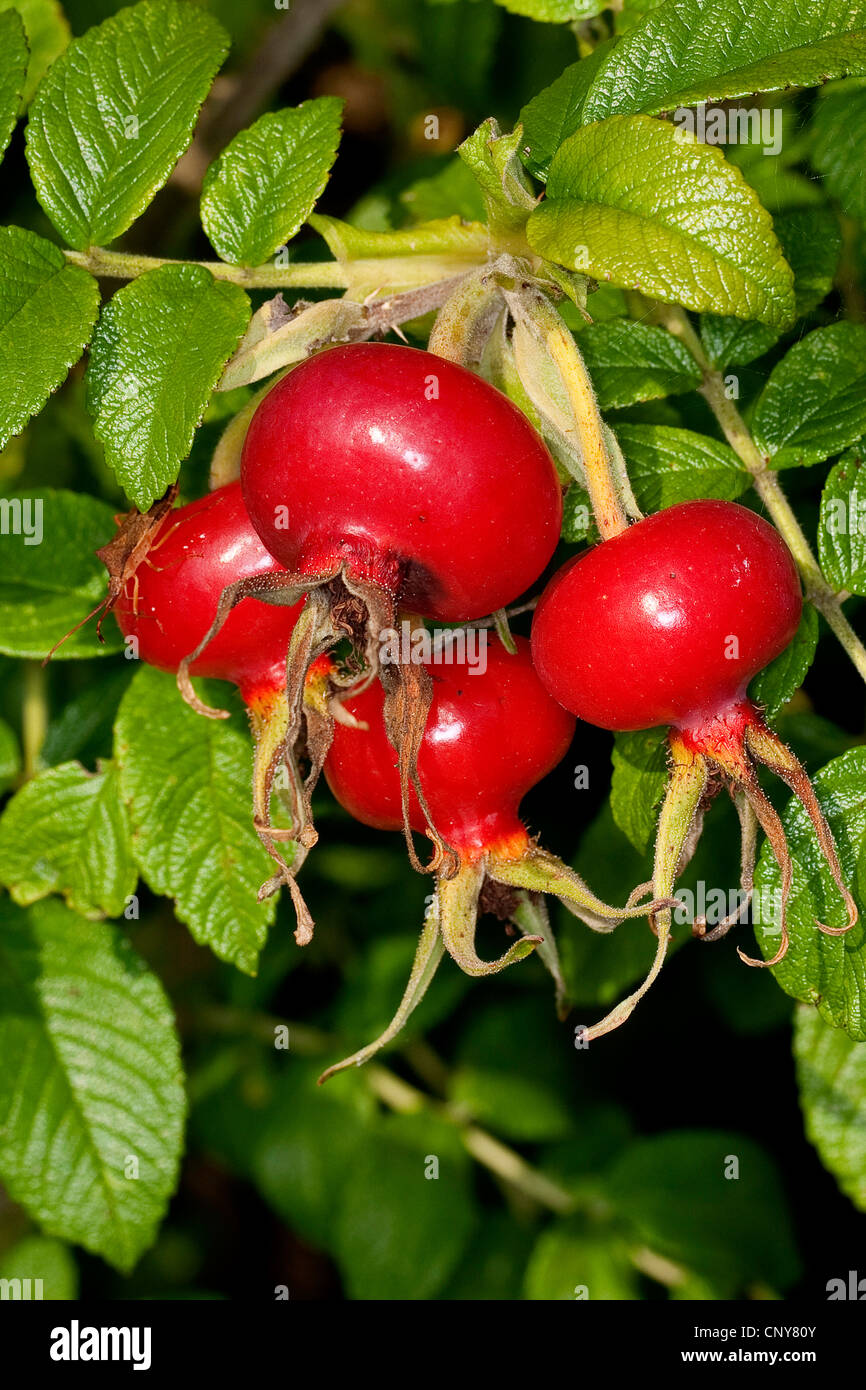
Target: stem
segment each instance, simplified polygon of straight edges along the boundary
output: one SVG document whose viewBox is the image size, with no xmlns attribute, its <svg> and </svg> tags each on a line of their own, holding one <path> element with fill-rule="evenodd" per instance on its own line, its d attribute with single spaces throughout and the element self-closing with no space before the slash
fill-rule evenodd
<svg viewBox="0 0 866 1390">
<path fill-rule="evenodd" d="M 48 719 L 48 708 L 45 670 L 40 662 L 30 661 L 24 665 L 24 686 L 22 710 L 22 741 L 23 761 L 21 781 L 26 782 L 36 775 L 39 769 L 39 756 L 46 734 Z"/>
<path fill-rule="evenodd" d="M 484 347 L 504 303 L 497 283 L 489 280 L 483 269 L 462 280 L 440 309 L 428 342 L 428 351 L 466 367 L 472 367 L 480 363 Z"/>
<path fill-rule="evenodd" d="M 594 513 L 602 539 L 610 539 L 626 530 L 628 523 L 611 472 L 601 417 L 589 375 L 572 335 L 557 313 L 558 324 L 547 329 L 546 336 L 548 349 L 562 376 L 573 412 L 585 466 L 588 490 Z"/>
<path fill-rule="evenodd" d="M 559 1215 L 567 1215 L 575 1211 L 577 1203 L 572 1194 L 530 1166 L 521 1156 L 481 1129 L 470 1124 L 462 1131 L 462 1139 L 465 1147 L 471 1156 L 507 1183 L 538 1203 Z"/>
<path fill-rule="evenodd" d="M 520 1155 L 484 1130 L 462 1119 L 455 1108 L 435 1102 L 411 1085 L 379 1065 L 370 1065 L 364 1074 L 371 1089 L 378 1099 L 397 1113 L 412 1114 L 425 1110 L 434 1111 L 457 1127 L 466 1150 L 477 1162 L 536 1203 L 560 1215 L 568 1215 L 577 1209 L 578 1203 L 572 1193 L 536 1170 Z"/>
<path fill-rule="evenodd" d="M 232 1006 L 214 1005 L 198 1007 L 191 1015 L 181 1014 L 181 1027 L 200 1033 L 251 1038 L 273 1048 L 277 1028 L 287 1028 L 290 1053 L 305 1057 L 317 1057 L 334 1045 L 332 1036 L 309 1025 L 287 1020 L 274 1015 L 249 1011 Z"/>
<path fill-rule="evenodd" d="M 542 342 L 560 377 L 567 396 L 570 409 L 570 424 L 576 437 L 595 520 L 602 539 L 611 539 L 627 529 L 628 522 L 614 477 L 602 419 L 589 374 L 573 335 L 554 306 L 543 292 L 524 282 L 520 287 L 503 285 L 506 300 L 516 321 L 519 316 Z"/>
<path fill-rule="evenodd" d="M 281 269 L 270 265 L 253 268 L 232 266 L 222 262 L 189 261 L 110 251 L 93 246 L 86 252 L 67 250 L 64 253 L 68 261 L 98 276 L 129 280 L 166 265 L 195 264 L 208 270 L 218 280 L 230 281 L 249 288 L 346 288 L 349 282 L 347 266 L 337 261 L 298 263 Z"/>
<path fill-rule="evenodd" d="M 423 285 L 468 271 L 483 263 L 487 253 L 464 250 L 459 253 L 444 251 L 438 254 L 413 254 L 400 256 L 359 258 L 348 261 L 299 262 L 283 268 L 268 264 L 256 267 L 233 266 L 219 261 L 188 261 L 111 251 L 92 246 L 87 252 L 67 250 L 63 253 L 69 262 L 101 277 L 129 280 L 166 265 L 196 265 L 208 270 L 215 279 L 235 283 L 247 289 L 337 288 L 345 290 L 357 285 L 364 289 L 366 298 L 369 285 L 376 288 L 396 285 L 404 288 Z"/>
<path fill-rule="evenodd" d="M 537 1203 L 561 1215 L 569 1214 L 580 1206 L 576 1196 L 536 1170 L 520 1155 L 468 1120 L 460 1107 L 436 1100 L 377 1063 L 366 1065 L 361 1074 L 376 1097 L 396 1113 L 411 1114 L 427 1111 L 435 1113 L 459 1131 L 465 1147 L 474 1159 Z M 334 1046 L 334 1037 L 312 1027 L 276 1017 L 225 1006 L 209 1006 L 181 1019 L 183 1025 L 197 1031 L 252 1037 L 272 1047 L 277 1026 L 288 1028 L 290 1050 L 300 1056 L 318 1055 Z M 431 1053 L 426 1062 L 437 1071 L 436 1085 L 447 1090 L 449 1078 L 447 1066 Z M 411 1043 L 410 1059 L 417 1059 L 421 1040 Z"/>
<path fill-rule="evenodd" d="M 789 548 L 804 582 L 806 596 L 825 619 L 861 676 L 866 682 L 866 649 L 842 611 L 840 599 L 826 579 L 781 485 L 777 471 L 769 467 L 769 461 L 760 451 L 734 402 L 727 397 L 721 373 L 713 368 L 687 315 L 681 308 L 660 304 L 654 307 L 654 317 L 686 344 L 704 374 L 701 389 L 729 444 L 752 476 L 755 489 Z"/>
</svg>

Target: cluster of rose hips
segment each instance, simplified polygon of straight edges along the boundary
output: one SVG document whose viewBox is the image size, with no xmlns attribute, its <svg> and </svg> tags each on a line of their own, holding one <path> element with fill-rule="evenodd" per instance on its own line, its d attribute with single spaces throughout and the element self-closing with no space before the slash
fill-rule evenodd
<svg viewBox="0 0 866 1390">
<path fill-rule="evenodd" d="M 445 950 L 473 976 L 494 972 L 538 949 L 555 976 L 558 965 L 540 894 L 554 894 L 595 930 L 610 931 L 627 916 L 648 916 L 658 938 L 655 965 L 641 988 L 588 1033 L 594 1037 L 623 1021 L 659 969 L 666 951 L 673 891 L 710 794 L 723 782 L 735 793 L 744 820 L 755 816 L 773 845 L 782 873 L 782 944 L 791 866 L 780 821 L 757 781 L 754 758 L 780 773 L 807 808 L 853 925 L 857 911 L 844 885 L 830 833 L 805 773 L 744 694 L 749 680 L 791 642 L 801 613 L 800 587 L 791 556 L 774 528 L 740 505 L 709 501 L 674 505 L 575 557 L 554 576 L 537 604 L 530 642 L 492 635 L 492 619 L 538 582 L 558 543 L 562 509 L 560 482 L 547 448 L 515 405 L 481 378 L 428 352 L 400 346 L 367 344 L 327 349 L 295 368 L 272 388 L 252 416 L 237 481 L 165 516 L 114 610 L 125 635 L 136 637 L 140 658 L 177 676 L 186 697 L 205 714 L 189 677 L 208 676 L 234 681 L 248 707 L 256 743 L 253 800 L 256 827 L 277 868 L 261 895 L 288 884 L 298 913 L 298 941 L 309 941 L 313 923 L 296 884 L 297 870 L 316 838 L 309 797 L 322 769 L 336 798 L 358 821 L 383 830 L 403 830 L 415 866 L 420 868 L 412 833 L 429 837 L 436 884 L 406 994 L 387 1034 L 339 1066 L 362 1062 L 391 1037 L 422 996 Z M 573 870 L 537 845 L 518 816 L 520 800 L 566 755 L 576 716 L 610 731 L 670 726 L 671 779 L 659 823 L 654 877 L 617 908 L 601 902 Z M 405 624 L 489 624 L 485 664 L 383 657 L 382 634 Z M 487 907 L 522 932 L 498 961 L 486 963 L 475 951 L 476 919 Z M 272 823 L 274 784 L 288 786 L 286 827 Z M 744 862 L 744 886 L 751 888 L 751 865 Z"/>
</svg>

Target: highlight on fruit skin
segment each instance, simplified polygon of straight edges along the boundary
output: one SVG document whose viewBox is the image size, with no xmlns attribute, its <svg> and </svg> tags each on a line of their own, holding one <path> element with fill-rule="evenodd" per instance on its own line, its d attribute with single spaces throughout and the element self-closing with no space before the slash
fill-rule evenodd
<svg viewBox="0 0 866 1390">
<path fill-rule="evenodd" d="M 487 643 L 485 669 L 463 662 L 429 665 L 433 696 L 417 759 L 426 802 L 456 856 L 456 864 L 440 864 L 407 989 L 391 1025 L 371 1045 L 327 1070 L 321 1080 L 351 1065 L 361 1065 L 392 1039 L 418 1004 L 446 950 L 465 973 L 476 976 L 496 973 L 536 950 L 555 980 L 560 1014 L 567 1009 L 555 944 L 544 904 L 544 895 L 554 895 L 595 931 L 610 932 L 623 918 L 648 915 L 673 901 L 609 906 L 596 897 L 575 871 L 536 844 L 519 815 L 520 800 L 566 755 L 576 721 L 546 693 L 531 663 L 528 640 L 516 637 L 514 654 L 492 635 Z M 380 830 L 401 830 L 403 809 L 397 758 L 387 736 L 382 688 L 372 682 L 360 694 L 344 696 L 343 703 L 353 722 L 338 723 L 325 764 L 325 776 L 335 797 L 355 818 Z M 481 960 L 475 947 L 476 922 L 481 912 L 490 911 L 522 934 L 497 961 Z M 413 791 L 408 806 L 413 831 L 426 833 L 426 814 Z"/>
<path fill-rule="evenodd" d="M 297 916 L 296 937 L 300 945 L 310 942 L 314 923 L 295 880 L 307 847 L 301 841 L 290 866 L 278 847 L 283 833 L 271 823 L 271 796 L 279 762 L 292 757 L 298 734 L 289 730 L 286 694 L 286 654 L 303 605 L 275 606 L 250 596 L 231 612 L 217 634 L 205 641 L 225 585 L 240 578 L 266 586 L 283 572 L 257 535 L 246 512 L 239 483 L 232 483 L 163 515 L 150 536 L 147 551 L 133 575 L 124 583 L 113 609 L 122 633 L 137 644 L 137 655 L 151 666 L 176 674 L 187 700 L 201 712 L 217 714 L 201 704 L 190 683 L 192 675 L 226 680 L 236 685 L 248 710 L 255 744 L 252 814 L 260 839 L 277 866 L 277 874 L 262 888 L 265 895 L 284 882 L 291 892 Z M 304 825 L 306 814 L 300 776 L 289 778 L 289 816 L 293 823 Z"/>
<path fill-rule="evenodd" d="M 756 820 L 768 839 L 781 871 L 780 945 L 770 960 L 759 961 L 737 952 L 746 964 L 771 967 L 783 959 L 788 947 L 786 909 L 793 873 L 782 822 L 759 784 L 756 763 L 780 775 L 805 808 L 847 914 L 844 925 L 814 924 L 831 936 L 849 931 L 859 913 L 843 877 L 832 835 L 804 768 L 768 725 L 746 693 L 749 681 L 787 647 L 797 631 L 802 609 L 800 585 L 793 559 L 779 533 L 755 513 L 735 503 L 703 500 L 677 504 L 633 524 L 627 530 L 569 561 L 551 580 L 537 606 L 532 627 L 532 651 L 537 670 L 550 693 L 579 718 L 615 732 L 669 726 L 670 777 L 658 824 L 652 888 L 656 898 L 668 898 L 696 843 L 707 801 L 724 785 L 734 797 L 741 818 L 744 908 L 752 899 Z M 590 1032 L 594 1037 L 622 1023 L 659 972 L 670 937 L 670 913 L 666 909 L 652 916 L 659 942 L 652 968 L 642 986 Z M 697 922 L 696 934 L 715 941 L 740 920 L 739 912 L 710 932 Z"/>
<path fill-rule="evenodd" d="M 505 395 L 462 366 L 420 349 L 381 343 L 332 346 L 306 359 L 273 386 L 254 412 L 243 445 L 240 482 L 252 525 L 283 571 L 278 578 L 240 577 L 225 590 L 199 655 L 239 601 L 252 594 L 272 603 L 305 603 L 287 654 L 289 727 L 299 729 L 309 666 L 345 640 L 351 645 L 357 668 L 385 683 L 389 735 L 399 755 L 404 800 L 411 784 L 423 798 L 414 765 L 432 691 L 424 667 L 411 661 L 384 666 L 379 653 L 381 634 L 396 627 L 403 611 L 444 624 L 477 620 L 510 604 L 539 579 L 558 543 L 562 512 L 561 486 L 548 449 L 527 419 Z M 332 731 L 326 702 L 314 762 L 320 764 Z M 427 818 L 439 855 L 446 851 L 431 816 Z"/>
</svg>

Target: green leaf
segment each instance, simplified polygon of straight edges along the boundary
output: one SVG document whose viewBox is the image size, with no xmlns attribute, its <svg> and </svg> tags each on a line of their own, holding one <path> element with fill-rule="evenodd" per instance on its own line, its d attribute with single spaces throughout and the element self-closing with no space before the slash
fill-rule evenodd
<svg viewBox="0 0 866 1390">
<path fill-rule="evenodd" d="M 86 921 L 54 901 L 24 911 L 7 903 L 0 905 L 0 1052 L 5 1060 L 0 1076 L 0 1174 L 10 1194 L 50 1234 L 79 1243 L 126 1271 L 152 1242 L 176 1182 L 185 1107 L 179 1049 L 171 1012 L 159 982 L 111 925 Z"/>
<path fill-rule="evenodd" d="M 63 894 L 72 909 L 88 917 L 121 916 L 138 880 L 131 850 L 128 818 L 119 794 L 117 771 L 109 766 L 92 775 L 79 764 L 70 762 L 46 771 L 33 778 L 14 796 L 0 817 L 0 883 L 6 886 L 17 903 L 26 906 L 55 891 Z"/>
<path fill-rule="evenodd" d="M 749 689 L 749 696 L 764 708 L 767 718 L 772 720 L 800 687 L 814 659 L 818 640 L 818 615 L 812 604 L 807 602 L 804 606 L 798 630 L 788 647 L 754 678 Z"/>
<path fill-rule="evenodd" d="M 797 107 L 793 102 L 787 101 L 769 108 L 739 103 L 726 118 L 721 112 L 722 127 L 718 133 L 726 142 L 725 156 L 739 168 L 764 205 L 775 217 L 787 210 L 826 209 L 826 199 L 818 182 L 807 176 L 803 169 L 809 143 L 803 129 Z M 705 116 L 707 133 L 714 128 L 711 123 L 720 118 L 717 108 Z"/>
<path fill-rule="evenodd" d="M 702 345 L 712 366 L 720 369 L 730 365 L 745 365 L 764 354 L 777 340 L 779 335 L 764 324 L 744 321 L 739 318 L 706 314 L 701 317 L 700 333 Z"/>
<path fill-rule="evenodd" d="M 336 1254 L 349 1298 L 356 1300 L 428 1300 L 435 1297 L 457 1268 L 475 1227 L 475 1211 L 471 1191 L 471 1166 L 453 1126 L 433 1115 L 388 1116 L 367 1140 L 348 1172 L 337 1217 Z"/>
<path fill-rule="evenodd" d="M 20 769 L 20 752 L 17 739 L 12 729 L 4 720 L 0 720 L 0 792 L 7 790 L 17 777 Z"/>
<path fill-rule="evenodd" d="M 453 255 L 456 260 L 468 262 L 486 255 L 487 229 L 479 224 L 465 225 L 458 216 L 437 219 L 393 232 L 370 231 L 315 212 L 308 217 L 309 224 L 322 236 L 333 256 L 342 262 L 363 259 L 375 260 L 414 254 Z"/>
<path fill-rule="evenodd" d="M 58 641 L 97 606 L 105 596 L 107 584 L 106 570 L 94 552 L 108 541 L 116 529 L 110 506 L 86 494 L 45 489 L 36 497 L 14 496 L 0 499 L 0 515 L 4 532 L 0 553 L 0 651 L 10 656 L 43 659 Z M 120 635 L 106 629 L 104 646 L 99 645 L 94 622 L 79 629 L 57 650 L 54 661 L 116 653 L 122 646 Z"/>
<path fill-rule="evenodd" d="M 24 84 L 28 60 L 28 51 L 23 24 L 16 10 L 5 12 L 0 11 L 0 159 L 5 151 L 17 120 Z"/>
<path fill-rule="evenodd" d="M 852 445 L 866 430 L 866 326 L 848 322 L 840 322 L 812 331 L 795 344 L 773 370 L 757 402 L 751 421 L 755 442 L 776 469 L 821 462 Z"/>
<path fill-rule="evenodd" d="M 487 1067 L 460 1067 L 454 1073 L 449 1093 L 451 1100 L 481 1125 L 518 1142 L 534 1142 L 561 1139 L 574 1129 L 574 1118 L 569 1101 L 553 1088 L 540 1085 L 537 1078 L 514 1074 L 491 1065 Z"/>
<path fill-rule="evenodd" d="M 135 662 L 130 658 L 117 663 L 117 669 L 103 668 L 98 681 L 85 683 L 78 694 L 70 696 L 49 723 L 39 754 L 40 766 L 47 767 L 74 760 L 88 763 L 107 753 L 111 747 L 113 722 L 121 699 L 134 673 Z M 107 625 L 113 636 L 113 623 Z"/>
<path fill-rule="evenodd" d="M 59 0 L 0 0 L 0 13 L 12 9 L 18 12 L 24 25 L 29 52 L 29 63 L 23 91 L 24 106 L 29 104 L 37 87 L 47 70 L 66 47 L 71 38 L 71 32 Z"/>
<path fill-rule="evenodd" d="M 586 539 L 597 540 L 597 535 L 588 492 L 578 482 L 572 482 L 565 494 L 563 506 L 562 538 L 568 542 L 574 544 Z"/>
<path fill-rule="evenodd" d="M 120 767 L 121 792 L 129 807 L 134 851 L 144 878 L 155 892 L 174 897 L 178 918 L 188 926 L 194 938 L 249 975 L 256 972 L 258 956 L 275 915 L 276 898 L 256 902 L 258 887 L 271 876 L 273 865 L 253 830 L 250 797 L 251 747 L 240 721 L 211 720 L 194 712 L 182 700 L 173 677 L 146 667 L 138 671 L 122 701 L 115 729 L 115 754 Z"/>
<path fill-rule="evenodd" d="M 800 1005 L 795 1012 L 794 1045 L 798 1084 L 806 1131 L 824 1166 L 836 1179 L 840 1187 L 858 1208 L 866 1211 L 866 1043 L 852 1041 L 844 1032 L 827 1026 L 813 1008 Z"/>
<path fill-rule="evenodd" d="M 846 912 L 825 865 L 806 813 L 795 798 L 791 800 L 782 818 L 793 863 L 793 881 L 788 906 L 789 949 L 784 959 L 772 969 L 778 983 L 789 995 L 805 1003 L 814 1004 L 823 1020 L 859 1041 L 866 1040 L 866 925 L 862 916 L 866 893 L 866 802 L 862 793 L 866 771 L 866 748 L 857 747 L 828 763 L 812 781 L 835 839 L 844 878 L 861 909 L 861 919 L 849 932 L 833 938 L 817 930 L 815 921 L 843 926 Z M 779 869 L 766 843 L 762 849 L 755 877 L 757 899 L 753 913 L 757 941 L 765 958 L 775 954 L 779 943 L 778 919 Z"/>
<path fill-rule="evenodd" d="M 692 309 L 755 319 L 776 327 L 786 327 L 794 313 L 793 278 L 772 228 L 771 220 L 738 170 L 728 163 L 718 148 L 702 145 L 663 122 L 641 116 L 619 117 L 579 130 L 560 147 L 551 163 L 546 198 L 530 217 L 526 230 L 531 246 L 543 256 L 607 282 Z"/>
<path fill-rule="evenodd" d="M 495 4 L 466 0 L 446 0 L 446 3 L 421 4 L 392 11 L 394 23 L 401 29 L 406 25 L 406 35 L 414 60 L 412 77 L 404 66 L 402 78 L 395 70 L 396 83 L 406 95 L 396 100 L 407 101 L 406 114 L 420 112 L 417 95 L 423 87 L 436 93 L 439 102 L 446 102 L 462 111 L 478 109 L 486 105 L 493 78 L 493 68 L 503 15 Z M 382 71 L 381 36 L 376 45 L 372 66 Z M 358 13 L 358 20 L 365 29 L 380 28 L 382 23 L 371 26 Z M 385 25 L 390 27 L 391 19 L 384 19 Z M 393 59 L 385 58 L 385 64 L 389 66 Z"/>
<path fill-rule="evenodd" d="M 455 1056 L 455 1069 L 462 1074 L 496 1073 L 493 1081 L 498 1098 L 491 1098 L 491 1119 L 495 1109 L 500 1122 L 520 1128 L 521 1116 L 506 1117 L 497 1101 L 504 1099 L 505 1087 L 511 1081 L 525 1093 L 534 1086 L 539 1095 L 549 1097 L 546 1123 L 552 1123 L 553 1105 L 564 1100 L 574 1118 L 575 1072 L 568 1048 L 568 1035 L 564 1036 L 546 990 L 541 993 L 525 994 L 520 998 L 481 1001 L 461 1032 Z M 556 1124 L 560 1131 L 565 1117 L 561 1111 Z M 485 1105 L 484 1097 L 477 1095 L 478 1104 Z"/>
<path fill-rule="evenodd" d="M 729 446 L 705 435 L 672 426 L 624 423 L 617 425 L 616 435 L 627 462 L 630 480 L 638 503 L 648 513 L 685 501 L 701 498 L 736 499 L 751 486 L 751 476 Z"/>
<path fill-rule="evenodd" d="M 600 121 L 616 113 L 654 113 L 761 92 L 818 85 L 833 77 L 866 71 L 866 4 L 861 0 L 847 0 L 844 5 L 803 6 L 799 0 L 750 0 L 748 5 L 731 5 L 728 0 L 668 0 L 621 40 L 592 86 L 584 107 L 584 121 Z"/>
<path fill-rule="evenodd" d="M 614 1157 L 630 1143 L 633 1137 L 633 1127 L 627 1111 L 612 1101 L 597 1102 L 585 1097 L 581 1101 L 578 1127 L 573 1135 L 557 1143 L 546 1145 L 539 1161 L 539 1167 L 542 1172 L 579 1196 L 586 1193 L 586 1177 L 607 1168 Z"/>
<path fill-rule="evenodd" d="M 556 23 L 569 23 L 578 22 L 598 16 L 606 7 L 606 0 L 495 0 L 504 8 L 512 13 L 530 18 L 538 21 Z"/>
<path fill-rule="evenodd" d="M 262 1195 L 283 1221 L 306 1240 L 324 1249 L 333 1249 L 337 1216 L 343 1191 L 368 1141 L 369 1123 L 365 1125 L 364 1098 L 351 1078 L 336 1078 L 323 1090 L 316 1085 L 316 1076 L 320 1068 L 289 1060 L 290 1073 L 279 1080 L 269 1101 L 266 1118 L 251 1155 L 251 1176 Z M 331 1137 L 338 1132 L 341 1143 L 334 1144 Z"/>
<path fill-rule="evenodd" d="M 633 733 L 619 733 L 615 735 L 612 757 L 613 768 L 610 797 L 610 805 L 615 822 L 639 853 L 645 853 L 654 835 L 659 805 L 663 796 L 668 777 L 666 729 L 657 728 Z"/>
<path fill-rule="evenodd" d="M 798 318 L 809 314 L 831 292 L 841 250 L 841 235 L 837 218 L 827 207 L 785 209 L 774 217 L 774 228 L 786 259 L 794 274 L 795 307 Z M 704 315 L 701 321 L 701 338 L 703 347 L 713 366 L 723 368 L 728 365 L 745 365 L 764 354 L 777 340 L 779 335 L 761 323 L 745 323 L 735 318 Z"/>
<path fill-rule="evenodd" d="M 8 1250 L 0 1261 L 0 1281 L 30 1280 L 33 1298 L 37 1286 L 33 1281 L 39 1281 L 39 1295 L 43 1299 L 55 1301 L 75 1301 L 78 1296 L 78 1273 L 74 1258 L 66 1245 L 50 1237 L 29 1234 Z"/>
<path fill-rule="evenodd" d="M 629 1259 L 627 1249 L 620 1236 L 599 1234 L 587 1229 L 583 1219 L 574 1218 L 553 1223 L 540 1236 L 533 1249 L 525 1273 L 524 1297 L 532 1301 L 568 1301 L 572 1300 L 613 1301 L 638 1300 L 640 1296 L 636 1272 Z"/>
<path fill-rule="evenodd" d="M 518 156 L 522 133 L 519 127 L 512 134 L 502 135 L 496 119 L 488 118 L 458 147 L 458 154 L 473 172 L 483 196 L 486 212 L 486 219 L 492 237 L 507 236 L 521 231 L 537 201 Z"/>
<path fill-rule="evenodd" d="M 605 1184 L 605 1195 L 620 1217 L 632 1225 L 636 1238 L 660 1255 L 709 1280 L 722 1297 L 733 1298 L 760 1283 L 778 1291 L 786 1289 L 799 1277 L 800 1265 L 792 1233 L 790 1216 L 776 1168 L 758 1145 L 739 1134 L 698 1130 L 671 1132 L 632 1143 L 612 1167 Z"/>
<path fill-rule="evenodd" d="M 686 346 L 666 330 L 628 321 L 612 321 L 588 325 L 579 332 L 578 344 L 593 381 L 600 407 L 603 411 L 694 389 L 701 383 L 701 371 Z"/>
<path fill-rule="evenodd" d="M 136 220 L 160 189 L 190 141 L 197 113 L 227 52 L 228 39 L 221 25 L 201 8 L 173 0 L 148 0 L 120 11 L 70 44 L 41 84 L 31 106 L 27 132 L 27 156 L 38 199 L 53 224 L 70 245 L 80 250 L 112 242 Z"/>
<path fill-rule="evenodd" d="M 796 310 L 798 316 L 806 315 L 819 305 L 832 289 L 842 248 L 842 237 L 838 219 L 831 209 L 819 207 L 789 209 L 774 215 L 774 228 L 786 258 L 794 273 Z"/>
<path fill-rule="evenodd" d="M 581 126 L 583 106 L 592 82 L 613 48 L 613 41 L 607 40 L 597 46 L 591 54 L 566 68 L 554 82 L 535 96 L 519 113 L 523 131 L 522 152 L 527 168 L 539 179 L 546 180 L 551 159 L 561 144 Z"/>
<path fill-rule="evenodd" d="M 192 265 L 166 265 L 146 273 L 116 293 L 105 307 L 93 338 L 87 375 L 88 407 L 94 417 L 94 432 L 105 446 L 106 458 L 130 499 L 143 512 L 177 479 L 180 463 L 187 455 L 211 394 L 249 321 L 250 307 L 246 293 L 236 285 L 216 281 L 205 268 Z"/>
<path fill-rule="evenodd" d="M 211 242 L 222 259 L 234 265 L 259 266 L 297 233 L 324 189 L 339 144 L 342 99 L 322 96 L 295 107 L 267 113 L 233 139 L 205 175 L 201 201 L 202 224 Z"/>
<path fill-rule="evenodd" d="M 452 1279 L 440 1295 L 441 1301 L 515 1301 L 520 1299 L 522 1280 L 532 1244 L 532 1228 L 518 1224 L 505 1209 L 485 1211 L 484 1220 L 466 1251 L 460 1266 Z"/>
<path fill-rule="evenodd" d="M 786 259 L 794 274 L 795 309 L 798 317 L 807 315 L 829 294 L 833 284 L 841 250 L 841 235 L 837 218 L 826 206 L 785 210 L 774 216 L 774 229 Z M 744 322 L 736 318 L 704 315 L 701 320 L 701 343 L 713 366 L 723 368 L 729 365 L 745 365 L 764 354 L 776 342 L 779 334 L 761 324 Z"/>
<path fill-rule="evenodd" d="M 863 470 L 863 451 L 859 446 L 846 453 L 830 471 L 822 493 L 818 537 L 818 545 L 821 568 L 835 590 L 866 596 L 866 474 Z"/>
<path fill-rule="evenodd" d="M 614 26 L 616 34 L 624 34 L 641 22 L 649 12 L 659 7 L 666 0 L 622 0 L 622 8 L 617 11 L 614 16 Z"/>
<path fill-rule="evenodd" d="M 826 189 L 838 202 L 847 214 L 861 221 L 866 221 L 866 193 L 860 173 L 862 166 L 862 152 L 866 144 L 866 83 L 846 82 L 826 89 L 816 107 L 812 125 L 811 163 L 823 177 Z"/>
<path fill-rule="evenodd" d="M 43 407 L 51 392 L 59 386 L 86 346 L 98 312 L 99 292 L 97 282 L 85 270 L 67 264 L 59 249 L 33 233 L 17 227 L 0 227 L 0 449 Z"/>
<path fill-rule="evenodd" d="M 438 172 L 428 177 L 415 180 L 399 194 L 399 202 L 409 213 L 414 224 L 457 216 L 468 222 L 482 222 L 485 216 L 485 207 L 482 194 L 473 172 L 460 157 L 456 156 L 448 161 Z"/>
</svg>

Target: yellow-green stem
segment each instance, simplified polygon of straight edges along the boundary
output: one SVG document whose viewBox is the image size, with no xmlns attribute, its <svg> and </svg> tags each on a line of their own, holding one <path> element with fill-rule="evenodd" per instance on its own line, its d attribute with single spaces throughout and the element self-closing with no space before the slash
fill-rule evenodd
<svg viewBox="0 0 866 1390">
<path fill-rule="evenodd" d="M 380 1066 L 368 1065 L 364 1074 L 371 1089 L 380 1101 L 398 1113 L 409 1114 L 431 1109 L 456 1125 L 465 1149 L 475 1160 L 506 1183 L 514 1187 L 540 1205 L 560 1215 L 571 1214 L 578 1205 L 572 1193 L 533 1168 L 523 1157 L 478 1126 L 461 1120 L 454 1107 L 433 1101 L 425 1094 Z"/>
<path fill-rule="evenodd" d="M 383 289 L 397 285 L 403 288 L 428 284 L 472 269 L 486 260 L 486 251 L 473 255 L 471 250 L 377 258 L 361 258 L 350 261 L 299 262 L 283 267 L 268 264 L 256 267 L 232 266 L 222 262 L 185 261 L 106 250 L 98 246 L 83 252 L 68 250 L 64 253 L 69 262 L 102 277 L 130 280 L 165 265 L 195 264 L 208 270 L 215 279 L 232 282 L 248 289 L 336 288 L 346 290 L 357 284 L 375 283 Z"/>
<path fill-rule="evenodd" d="M 457 1129 L 467 1150 L 476 1161 L 541 1205 L 562 1215 L 577 1209 L 579 1202 L 573 1194 L 536 1170 L 520 1155 L 471 1122 L 458 1106 L 437 1100 L 399 1077 L 380 1064 L 371 1063 L 359 1074 L 379 1101 L 398 1113 L 408 1114 L 426 1111 L 434 1113 Z M 287 1028 L 290 1050 L 301 1056 L 315 1056 L 334 1048 L 335 1038 L 307 1025 L 269 1015 L 252 1013 L 240 1009 L 217 1006 L 200 1009 L 182 1021 L 184 1026 L 207 1032 L 255 1038 L 272 1048 L 277 1029 Z M 450 1080 L 447 1066 L 436 1057 L 437 1084 L 446 1091 Z M 415 1057 L 419 1045 L 417 1041 L 413 1046 Z"/>
<path fill-rule="evenodd" d="M 532 316 L 545 341 L 548 352 L 556 366 L 566 390 L 583 461 L 588 491 L 598 529 L 603 539 L 610 539 L 626 530 L 628 522 L 613 475 L 604 432 L 604 426 L 590 377 L 573 335 L 556 309 L 543 294 L 538 294 L 533 303 Z"/>
<path fill-rule="evenodd" d="M 48 716 L 46 673 L 41 663 L 36 660 L 25 663 L 23 670 L 22 739 L 23 762 L 21 779 L 24 783 L 34 777 L 39 769 L 39 756 L 47 730 Z"/>
<path fill-rule="evenodd" d="M 675 306 L 657 305 L 653 316 L 689 348 L 704 376 L 701 390 L 730 445 L 752 476 L 755 489 L 791 551 L 804 583 L 806 595 L 822 615 L 862 677 L 866 682 L 866 649 L 842 611 L 840 598 L 826 579 L 781 485 L 778 474 L 758 448 L 736 405 L 727 395 L 721 373 L 713 368 L 685 311 Z"/>
</svg>

